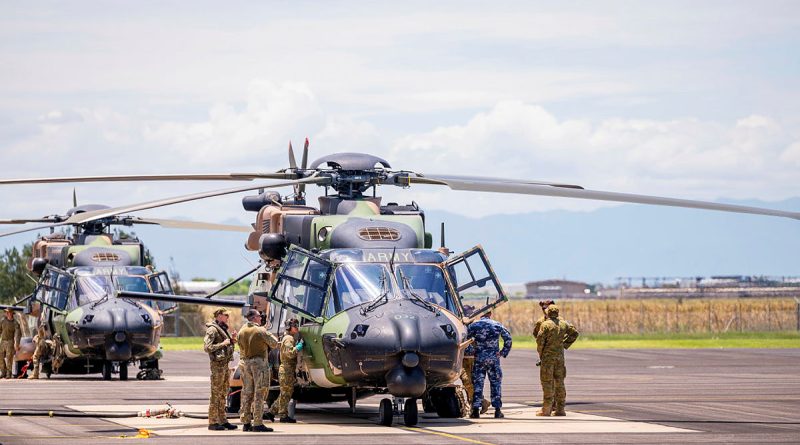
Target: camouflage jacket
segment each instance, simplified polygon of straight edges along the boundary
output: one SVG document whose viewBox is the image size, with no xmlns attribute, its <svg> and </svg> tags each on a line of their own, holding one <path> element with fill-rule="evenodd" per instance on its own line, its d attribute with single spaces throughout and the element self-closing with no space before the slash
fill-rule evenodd
<svg viewBox="0 0 800 445">
<path fill-rule="evenodd" d="M 13 341 L 15 346 L 19 346 L 22 331 L 20 326 L 16 319 L 9 320 L 6 318 L 4 316 L 0 322 L 0 341 Z"/>
<path fill-rule="evenodd" d="M 507 357 L 512 346 L 512 339 L 507 329 L 500 323 L 489 318 L 482 318 L 469 325 L 468 330 L 468 338 L 474 338 L 474 350 L 476 362 L 496 357 L 498 352 L 504 357 Z M 502 337 L 504 345 L 501 351 L 499 347 L 499 339 Z"/>
<path fill-rule="evenodd" d="M 298 352 L 296 349 L 296 342 L 295 337 L 287 333 L 283 336 L 281 340 L 280 353 L 280 363 L 283 365 L 296 366 L 297 362 L 297 358 Z"/>
<path fill-rule="evenodd" d="M 546 316 L 541 316 L 535 323 L 532 333 L 534 339 L 538 337 L 539 331 L 540 333 L 542 323 L 546 320 Z"/>
<path fill-rule="evenodd" d="M 232 360 L 234 349 L 234 343 L 231 338 L 229 333 L 218 324 L 213 321 L 206 324 L 207 329 L 204 338 L 204 351 L 209 354 L 209 357 L 212 362 L 226 363 Z M 223 343 L 227 340 L 227 344 Z"/>
<path fill-rule="evenodd" d="M 237 337 L 237 343 L 239 347 L 240 353 L 244 359 L 247 359 L 267 356 L 268 348 L 274 348 L 278 346 L 278 339 L 264 327 L 248 321 L 240 330 Z"/>
<path fill-rule="evenodd" d="M 537 350 L 541 359 L 556 357 L 563 357 L 564 350 L 567 349 L 577 340 L 579 333 L 574 326 L 562 319 L 558 318 L 549 318 L 542 323 L 538 336 L 536 338 L 537 346 Z"/>
</svg>

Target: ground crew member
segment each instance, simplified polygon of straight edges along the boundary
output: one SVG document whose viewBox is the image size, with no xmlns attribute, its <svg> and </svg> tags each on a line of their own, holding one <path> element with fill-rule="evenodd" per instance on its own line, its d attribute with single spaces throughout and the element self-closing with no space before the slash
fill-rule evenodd
<svg viewBox="0 0 800 445">
<path fill-rule="evenodd" d="M 35 348 L 32 358 L 33 364 L 33 370 L 32 379 L 39 379 L 40 374 L 42 357 L 45 355 L 48 347 L 47 342 L 47 334 L 43 323 L 40 323 L 37 329 L 37 334 L 34 338 Z"/>
<path fill-rule="evenodd" d="M 296 337 L 299 333 L 299 321 L 293 318 L 285 321 L 286 331 L 281 340 L 279 375 L 280 394 L 277 400 L 271 405 L 270 413 L 276 416 L 280 416 L 280 422 L 289 423 L 296 423 L 296 420 L 288 415 L 288 404 L 292 397 L 296 379 L 297 354 L 304 348 L 304 340 L 296 341 Z"/>
<path fill-rule="evenodd" d="M 15 353 L 20 350 L 21 328 L 14 316 L 13 310 L 6 308 L 4 311 L 4 317 L 0 322 L 0 378 L 12 378 L 12 367 Z"/>
<path fill-rule="evenodd" d="M 246 315 L 247 323 L 238 331 L 237 342 L 239 347 L 241 360 L 240 362 L 242 382 L 240 417 L 244 431 L 263 432 L 271 432 L 274 430 L 263 425 L 264 404 L 270 385 L 270 368 L 267 356 L 269 348 L 276 348 L 279 340 L 261 324 L 262 315 L 256 309 L 250 309 Z"/>
<path fill-rule="evenodd" d="M 536 321 L 532 333 L 535 340 L 541 328 L 541 324 L 547 319 L 546 314 L 546 308 L 556 303 L 552 300 L 542 300 L 544 301 L 539 301 L 539 305 L 541 308 L 543 315 Z"/>
<path fill-rule="evenodd" d="M 227 322 L 229 318 L 229 311 L 223 307 L 214 311 L 214 319 L 206 325 L 207 329 L 204 338 L 204 351 L 209 354 L 211 371 L 210 384 L 210 394 L 208 416 L 209 430 L 216 431 L 238 429 L 235 425 L 230 424 L 227 420 L 225 408 L 230 376 L 229 363 L 233 356 L 237 332 L 229 333 Z"/>
<path fill-rule="evenodd" d="M 503 418 L 501 394 L 502 372 L 500 364 L 500 357 L 508 357 L 512 344 L 512 338 L 507 329 L 500 323 L 491 319 L 492 312 L 488 312 L 481 318 L 468 326 L 468 338 L 474 339 L 475 357 L 475 362 L 472 374 L 472 381 L 474 389 L 470 418 L 479 418 L 483 394 L 484 379 L 488 372 L 490 384 L 491 404 L 495 409 L 494 418 Z M 499 338 L 503 337 L 504 345 L 501 351 L 499 347 Z"/>
<path fill-rule="evenodd" d="M 543 399 L 542 408 L 536 412 L 536 416 L 551 416 L 551 410 L 555 411 L 553 415 L 558 416 L 565 416 L 565 404 L 566 392 L 564 382 L 566 371 L 564 359 L 564 350 L 569 348 L 576 340 L 579 335 L 578 331 L 569 323 L 559 317 L 559 308 L 553 304 L 546 309 L 547 320 L 542 323 L 537 338 L 537 349 L 541 363 L 540 368 L 540 378 L 543 391 Z"/>
<path fill-rule="evenodd" d="M 472 402 L 474 395 L 474 387 L 472 383 L 472 376 L 475 360 L 474 346 L 471 344 L 465 349 L 460 376 L 464 390 L 466 391 L 467 397 L 466 401 L 463 401 L 467 411 L 464 415 L 468 415 L 471 410 Z M 464 305 L 464 315 L 468 318 L 475 310 L 474 306 L 468 305 Z M 482 414 L 486 412 L 490 406 L 489 401 L 484 398 L 482 401 L 480 413 Z"/>
</svg>

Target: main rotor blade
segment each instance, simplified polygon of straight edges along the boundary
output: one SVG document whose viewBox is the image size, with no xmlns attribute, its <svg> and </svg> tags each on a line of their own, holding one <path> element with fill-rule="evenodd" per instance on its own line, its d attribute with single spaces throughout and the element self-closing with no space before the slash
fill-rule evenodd
<svg viewBox="0 0 800 445">
<path fill-rule="evenodd" d="M 94 176 L 57 177 L 41 178 L 0 179 L 0 185 L 27 184 L 66 183 L 77 182 L 117 182 L 140 181 L 174 181 L 207 180 L 213 181 L 220 180 L 243 181 L 250 181 L 256 179 L 297 179 L 297 174 L 286 172 L 288 173 L 236 173 L 214 174 L 168 174 L 146 175 L 116 175 Z"/>
<path fill-rule="evenodd" d="M 13 311 L 18 311 L 20 312 L 24 311 L 25 307 L 16 306 L 8 305 L 0 305 L 0 310 L 4 310 L 9 309 Z"/>
<path fill-rule="evenodd" d="M 118 291 L 117 294 L 118 297 L 142 300 L 164 301 L 169 302 L 219 306 L 228 307 L 242 307 L 246 306 L 246 302 L 233 300 L 211 299 L 207 299 L 203 297 L 198 297 L 178 295 L 159 294 L 128 291 Z"/>
<path fill-rule="evenodd" d="M 39 218 L 35 219 L 0 219 L 0 225 L 4 224 L 9 225 L 14 225 L 30 223 L 35 223 L 33 222 L 42 223 L 55 222 L 59 221 L 51 218 Z"/>
<path fill-rule="evenodd" d="M 150 218 L 142 218 L 136 217 L 131 219 L 133 223 L 156 224 L 164 228 L 187 229 L 205 230 L 226 231 L 248 233 L 253 231 L 249 226 L 243 226 L 191 221 Z"/>
<path fill-rule="evenodd" d="M 301 161 L 301 169 L 305 170 L 307 167 L 308 157 L 309 139 L 306 137 L 305 139 L 302 156 Z M 305 185 L 300 184 L 297 188 L 298 195 L 302 198 L 304 194 L 305 190 Z"/>
<path fill-rule="evenodd" d="M 288 147 L 288 153 L 290 169 L 297 169 L 297 165 L 296 160 L 291 141 L 290 140 Z"/>
<path fill-rule="evenodd" d="M 409 182 L 445 185 L 454 190 L 487 192 L 561 197 L 631 203 L 691 208 L 739 213 L 785 217 L 800 220 L 800 212 L 784 211 L 773 209 L 710 202 L 643 195 L 580 189 L 555 185 L 546 185 L 505 180 L 498 181 L 490 178 L 477 178 L 461 179 L 451 176 L 438 176 L 426 175 L 422 178 L 414 177 L 409 177 Z"/>
<path fill-rule="evenodd" d="M 34 226 L 7 232 L 0 233 L 0 238 L 17 234 L 22 233 L 41 230 L 53 228 L 69 224 L 65 222 L 61 222 L 57 223 L 45 225 Z"/>
<path fill-rule="evenodd" d="M 322 183 L 330 180 L 326 177 L 317 177 L 313 176 L 308 178 L 291 181 L 267 184 L 250 185 L 241 187 L 197 193 L 124 206 L 114 208 L 97 210 L 75 214 L 60 224 L 78 224 L 131 212 L 167 206 L 180 203 L 254 190 L 262 188 L 271 188 L 295 185 L 301 183 L 310 184 Z"/>
</svg>

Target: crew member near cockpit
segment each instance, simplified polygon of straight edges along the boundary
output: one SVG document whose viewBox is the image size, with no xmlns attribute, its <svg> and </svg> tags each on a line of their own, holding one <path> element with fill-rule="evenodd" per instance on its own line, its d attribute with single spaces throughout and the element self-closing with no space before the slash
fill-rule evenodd
<svg viewBox="0 0 800 445">
<path fill-rule="evenodd" d="M 481 318 L 468 326 L 468 338 L 474 338 L 475 362 L 472 374 L 472 380 L 474 388 L 474 393 L 470 418 L 479 418 L 483 393 L 484 380 L 487 373 L 489 377 L 491 397 L 491 404 L 495 409 L 494 418 L 503 418 L 501 394 L 502 372 L 500 364 L 500 357 L 508 357 L 512 344 L 512 339 L 508 330 L 500 323 L 491 319 L 492 312 L 488 312 Z M 499 347 L 499 340 L 502 336 L 504 345 L 501 351 Z"/>
<path fill-rule="evenodd" d="M 272 405 L 270 409 L 270 414 L 280 417 L 280 422 L 289 423 L 296 423 L 296 420 L 288 415 L 288 404 L 292 397 L 296 379 L 297 356 L 299 351 L 303 350 L 304 342 L 302 339 L 298 342 L 295 340 L 299 333 L 299 321 L 294 318 L 285 321 L 286 331 L 281 340 L 280 349 L 279 383 L 280 387 L 280 394 L 278 398 Z"/>
<path fill-rule="evenodd" d="M 4 317 L 0 322 L 0 378 L 12 379 L 12 368 L 14 355 L 20 348 L 21 332 L 21 328 L 15 317 L 12 309 L 6 308 L 4 312 Z"/>
</svg>

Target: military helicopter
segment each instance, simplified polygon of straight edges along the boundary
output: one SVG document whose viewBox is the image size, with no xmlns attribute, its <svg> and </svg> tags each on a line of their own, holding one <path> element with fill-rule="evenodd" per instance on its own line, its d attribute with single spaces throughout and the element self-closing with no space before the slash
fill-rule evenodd
<svg viewBox="0 0 800 445">
<path fill-rule="evenodd" d="M 28 269 L 37 279 L 34 293 L 17 301 L 11 308 L 28 315 L 24 331 L 30 334 L 22 339 L 20 350 L 17 354 L 18 371 L 23 369 L 20 364 L 31 359 L 34 348 L 30 332 L 36 332 L 39 325 L 43 326 L 51 344 L 52 353 L 47 355 L 42 368 L 48 377 L 54 372 L 66 374 L 102 373 L 103 379 L 111 379 L 112 373 L 118 373 L 120 380 L 128 380 L 128 364 L 138 361 L 141 367 L 137 377 L 141 379 L 161 378 L 158 362 L 161 354 L 158 348 L 165 315 L 177 309 L 174 303 L 148 301 L 142 302 L 116 297 L 116 290 L 130 290 L 158 294 L 174 294 L 167 272 L 157 272 L 151 267 L 144 244 L 134 237 L 112 232 L 110 227 L 140 224 L 155 224 L 167 227 L 241 231 L 249 229 L 242 227 L 186 221 L 151 219 L 127 216 L 114 216 L 71 225 L 73 233 L 55 232 L 52 226 L 86 212 L 108 209 L 105 205 L 78 205 L 74 201 L 75 206 L 62 215 L 33 219 L 0 220 L 0 224 L 50 223 L 45 226 L 29 227 L 1 234 L 6 236 L 50 227 L 52 233 L 39 237 L 33 244 L 32 255 L 27 264 Z"/>
<path fill-rule="evenodd" d="M 416 205 L 383 204 L 375 192 L 378 186 L 440 185 L 456 190 L 550 196 L 650 204 L 787 217 L 800 220 L 800 213 L 707 202 L 590 190 L 577 185 L 515 179 L 424 174 L 392 168 L 386 160 L 368 154 L 338 153 L 320 158 L 307 167 L 307 141 L 299 167 L 289 146 L 290 167 L 275 173 L 248 173 L 204 175 L 203 179 L 284 179 L 277 183 L 266 183 L 193 194 L 84 214 L 72 220 L 82 222 L 129 212 L 253 190 L 294 186 L 294 196 L 284 197 L 271 190 L 243 198 L 243 208 L 258 213 L 245 247 L 260 254 L 263 261 L 255 271 L 249 302 L 251 306 L 267 310 L 272 331 L 279 331 L 282 320 L 295 315 L 302 319 L 300 330 L 308 346 L 301 354 L 295 400 L 316 402 L 346 400 L 354 407 L 357 399 L 373 394 L 386 394 L 379 407 L 379 424 L 391 425 L 395 414 L 402 414 L 406 426 L 418 422 L 417 399 L 422 398 L 424 408 L 445 417 L 459 417 L 458 379 L 464 351 L 468 344 L 466 325 L 507 300 L 481 246 L 450 258 L 442 237 L 442 248 L 433 250 L 433 235 L 426 230 L 424 212 Z M 310 183 L 326 188 L 317 208 L 306 205 L 304 191 Z M 120 291 L 117 295 L 147 300 L 178 301 L 175 296 Z M 48 178 L 50 182 L 119 180 L 123 177 Z M 232 305 L 237 303 L 198 297 L 192 303 Z M 130 180 L 164 180 L 164 176 L 125 176 Z M 472 312 L 464 311 L 466 300 L 478 308 Z M 169 180 L 197 179 L 189 175 L 177 175 Z M 23 183 L 43 180 L 8 180 L 1 183 Z"/>
</svg>

